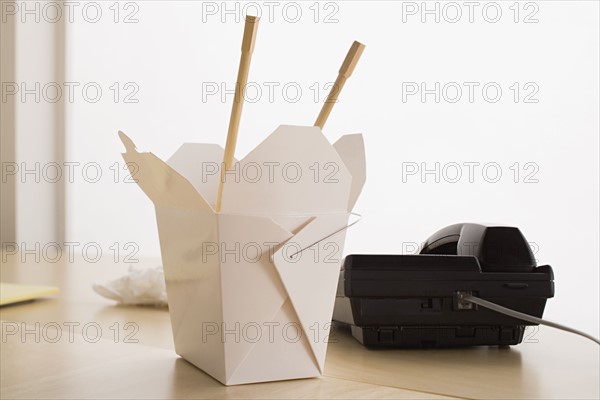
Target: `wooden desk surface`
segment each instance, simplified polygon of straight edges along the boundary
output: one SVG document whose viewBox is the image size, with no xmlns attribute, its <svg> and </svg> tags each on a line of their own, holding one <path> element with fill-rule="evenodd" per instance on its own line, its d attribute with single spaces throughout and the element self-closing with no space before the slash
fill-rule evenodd
<svg viewBox="0 0 600 400">
<path fill-rule="evenodd" d="M 581 398 L 599 399 L 600 395 L 600 355 L 598 345 L 579 337 L 544 327 L 528 331 L 525 343 L 506 349 L 491 347 L 439 350 L 368 350 L 358 344 L 346 330 L 336 329 L 329 345 L 324 376 L 320 378 L 229 387 L 225 387 L 174 354 L 168 311 L 159 308 L 118 306 L 92 292 L 91 284 L 116 278 L 127 273 L 127 266 L 107 260 L 94 264 L 83 261 L 50 263 L 36 262 L 32 255 L 23 263 L 18 255 L 4 255 L 0 269 L 0 281 L 58 286 L 62 293 L 57 297 L 0 308 L 2 324 L 1 379 L 1 398 L 319 398 Z M 157 266 L 159 260 L 141 260 L 139 267 Z"/>
</svg>

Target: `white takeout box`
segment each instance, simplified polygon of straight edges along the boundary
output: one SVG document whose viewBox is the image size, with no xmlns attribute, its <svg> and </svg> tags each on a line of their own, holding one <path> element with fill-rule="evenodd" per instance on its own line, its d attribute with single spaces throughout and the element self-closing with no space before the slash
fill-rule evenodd
<svg viewBox="0 0 600 400">
<path fill-rule="evenodd" d="M 151 153 L 137 153 L 134 143 L 124 134 L 119 132 L 127 151 L 123 156 L 138 184 L 155 205 L 175 348 L 178 354 L 224 384 L 229 385 L 320 376 L 323 371 L 330 325 L 339 273 L 348 217 L 365 183 L 365 160 L 362 134 L 345 135 L 331 146 L 318 127 L 296 126 L 280 126 L 227 174 L 224 184 L 221 213 L 214 212 L 224 150 L 216 144 L 185 144 L 165 163 Z"/>
</svg>

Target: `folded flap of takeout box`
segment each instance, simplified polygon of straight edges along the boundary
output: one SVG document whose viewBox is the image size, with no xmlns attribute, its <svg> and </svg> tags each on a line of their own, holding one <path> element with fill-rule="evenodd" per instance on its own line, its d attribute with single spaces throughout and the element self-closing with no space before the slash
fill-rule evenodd
<svg viewBox="0 0 600 400">
<path fill-rule="evenodd" d="M 153 154 L 148 152 L 142 153 L 138 152 L 133 141 L 122 132 L 118 133 L 127 151 L 122 154 L 133 177 L 140 187 L 156 206 L 166 206 L 177 207 L 185 209 L 195 209 L 208 212 L 213 212 L 211 207 L 188 180 Z"/>
<path fill-rule="evenodd" d="M 292 338 L 285 340 L 261 340 L 256 343 L 243 361 L 232 373 L 227 379 L 226 384 L 231 385 L 252 382 L 281 380 L 296 377 L 315 377 L 321 375 L 321 370 L 309 344 L 309 339 L 303 333 L 299 341 Z M 278 335 L 282 334 L 281 330 L 287 326 L 293 328 L 298 325 L 296 314 L 288 298 L 283 304 L 278 313 L 269 320 L 271 324 L 277 326 Z M 290 329 L 291 337 L 295 334 L 294 329 Z M 269 333 L 263 332 L 263 337 L 267 338 Z"/>
<path fill-rule="evenodd" d="M 273 261 L 296 313 L 305 335 L 308 339 L 313 354 L 318 363 L 321 372 L 323 371 L 327 342 L 327 336 L 335 299 L 335 289 L 339 276 L 339 271 L 345 234 L 344 229 L 327 238 L 327 236 L 346 226 L 350 214 L 330 214 L 318 216 L 308 224 L 290 240 L 294 245 L 285 245 L 273 254 Z"/>
<path fill-rule="evenodd" d="M 350 196 L 347 210 L 351 211 L 358 199 L 366 180 L 366 163 L 363 138 L 361 134 L 349 134 L 343 136 L 334 143 L 334 147 L 344 162 L 352 177 Z"/>
<path fill-rule="evenodd" d="M 271 261 L 271 255 L 275 247 L 292 237 L 291 233 L 273 222 L 269 218 L 252 216 L 219 214 L 219 250 L 221 266 L 220 270 L 222 286 L 221 300 L 224 323 L 229 330 L 255 323 L 263 329 L 269 328 L 264 323 L 271 322 L 282 306 L 287 296 L 285 289 Z M 229 338 L 226 355 L 227 376 L 231 375 L 242 362 L 255 343 L 245 340 L 233 340 Z"/>
<path fill-rule="evenodd" d="M 311 215 L 323 213 L 332 213 L 347 212 L 352 181 L 352 177 L 343 160 L 318 127 L 281 125 L 245 157 L 236 164 L 226 176 L 223 191 L 222 211 L 226 213 L 236 213 L 270 215 Z"/>
<path fill-rule="evenodd" d="M 215 205 L 216 203 L 224 150 L 222 147 L 216 144 L 198 143 L 185 143 L 167 160 L 167 164 L 187 179 L 207 202 L 211 205 Z"/>
<path fill-rule="evenodd" d="M 232 168 L 224 178 L 222 213 L 279 216 L 303 216 L 351 211 L 359 196 L 366 178 L 366 169 L 363 139 L 361 133 L 342 136 L 332 147 L 318 127 L 282 125 Z M 214 212 L 222 164 L 223 150 L 219 145 L 185 143 L 165 163 L 152 153 L 138 153 L 135 144 L 122 132 L 118 132 L 127 150 L 123 155 L 138 184 L 155 205 L 198 209 Z"/>
</svg>

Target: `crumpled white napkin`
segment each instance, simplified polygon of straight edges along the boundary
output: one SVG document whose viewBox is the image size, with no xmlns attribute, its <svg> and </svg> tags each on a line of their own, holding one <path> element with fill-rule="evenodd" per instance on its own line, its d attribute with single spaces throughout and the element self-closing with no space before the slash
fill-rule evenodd
<svg viewBox="0 0 600 400">
<path fill-rule="evenodd" d="M 102 296 L 125 305 L 139 305 L 168 306 L 167 299 L 163 267 L 159 266 L 154 268 L 140 269 L 136 269 L 130 265 L 127 275 L 104 284 L 94 284 L 92 287 L 95 292 Z"/>
</svg>

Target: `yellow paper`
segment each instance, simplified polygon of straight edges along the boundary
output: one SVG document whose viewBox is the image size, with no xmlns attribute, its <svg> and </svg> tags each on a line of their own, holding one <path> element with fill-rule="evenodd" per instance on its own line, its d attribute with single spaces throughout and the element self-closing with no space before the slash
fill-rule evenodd
<svg viewBox="0 0 600 400">
<path fill-rule="evenodd" d="M 27 285 L 10 283 L 0 283 L 0 306 L 31 300 L 42 297 L 58 294 L 60 290 L 56 287 Z"/>
</svg>

